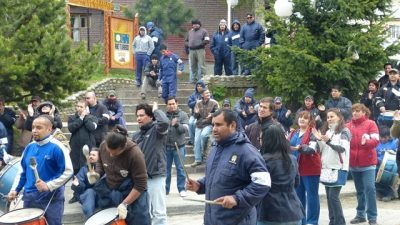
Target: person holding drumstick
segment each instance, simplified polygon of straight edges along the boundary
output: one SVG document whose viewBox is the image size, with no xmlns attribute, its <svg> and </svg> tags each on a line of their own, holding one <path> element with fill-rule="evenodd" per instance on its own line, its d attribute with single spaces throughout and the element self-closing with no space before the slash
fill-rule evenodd
<svg viewBox="0 0 400 225">
<path fill-rule="evenodd" d="M 45 210 L 44 215 L 49 225 L 61 225 L 64 209 L 64 186 L 73 173 L 72 163 L 69 154 L 69 150 L 59 141 L 52 136 L 53 118 L 48 115 L 41 115 L 32 122 L 32 136 L 34 141 L 27 145 L 21 160 L 22 171 L 18 174 L 8 195 L 10 201 L 14 200 L 19 192 L 24 188 L 23 200 L 24 202 L 23 208 L 39 208 Z"/>
<path fill-rule="evenodd" d="M 257 219 L 256 206 L 264 197 L 271 187 L 271 179 L 261 155 L 255 147 L 250 142 L 243 132 L 237 132 L 237 118 L 235 113 L 231 110 L 222 109 L 215 112 L 212 116 L 212 122 L 213 126 L 212 131 L 216 144 L 214 144 L 207 161 L 205 176 L 201 179 L 196 181 L 189 178 L 186 183 L 186 189 L 201 194 L 205 194 L 207 200 L 211 200 L 213 204 L 219 204 L 222 206 L 211 206 L 210 203 L 205 206 L 204 223 L 206 225 L 216 224 L 233 225 L 239 224 L 244 225 L 248 225 L 255 224 Z"/>
<path fill-rule="evenodd" d="M 150 225 L 150 221 L 147 187 L 147 172 L 144 157 L 137 143 L 131 141 L 127 139 L 128 131 L 121 125 L 117 125 L 112 132 L 108 133 L 105 139 L 100 146 L 99 151 L 99 158 L 96 164 L 95 172 L 88 172 L 88 179 L 89 183 L 96 183 L 94 187 L 96 194 L 97 205 L 102 209 L 110 207 L 114 207 L 118 206 L 117 213 L 120 219 L 125 219 L 128 225 Z M 100 175 L 104 176 L 99 180 Z"/>
</svg>

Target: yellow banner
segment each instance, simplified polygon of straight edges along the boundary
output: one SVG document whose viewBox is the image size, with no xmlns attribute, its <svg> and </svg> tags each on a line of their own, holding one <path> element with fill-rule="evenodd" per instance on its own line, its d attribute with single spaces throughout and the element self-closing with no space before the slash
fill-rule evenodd
<svg viewBox="0 0 400 225">
<path fill-rule="evenodd" d="M 114 7 L 112 3 L 107 1 L 101 0 L 68 0 L 66 4 L 78 6 L 95 9 L 107 11 L 113 11 Z"/>
<path fill-rule="evenodd" d="M 110 48 L 111 52 L 111 68 L 117 68 L 134 69 L 134 61 L 131 44 L 133 40 L 134 36 L 133 27 L 134 29 L 134 21 L 120 18 L 111 17 L 111 44 Z"/>
</svg>

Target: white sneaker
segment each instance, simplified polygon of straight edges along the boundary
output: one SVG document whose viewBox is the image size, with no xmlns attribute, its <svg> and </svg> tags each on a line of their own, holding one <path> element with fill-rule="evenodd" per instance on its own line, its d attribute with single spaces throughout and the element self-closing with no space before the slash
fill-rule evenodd
<svg viewBox="0 0 400 225">
<path fill-rule="evenodd" d="M 180 194 L 180 197 L 187 197 L 187 192 L 183 190 L 184 191 L 182 191 L 178 194 Z"/>
</svg>

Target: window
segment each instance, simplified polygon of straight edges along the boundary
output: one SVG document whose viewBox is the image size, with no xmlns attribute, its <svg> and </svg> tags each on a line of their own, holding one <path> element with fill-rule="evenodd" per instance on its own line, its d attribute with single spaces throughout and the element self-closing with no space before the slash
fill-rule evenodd
<svg viewBox="0 0 400 225">
<path fill-rule="evenodd" d="M 71 38 L 72 38 L 74 42 L 79 42 L 81 38 L 80 36 L 81 28 L 86 28 L 89 26 L 90 28 L 89 17 L 86 15 L 71 15 Z"/>
<path fill-rule="evenodd" d="M 396 25 L 390 25 L 389 27 L 390 37 L 394 39 L 398 39 L 400 36 L 400 26 Z"/>
</svg>

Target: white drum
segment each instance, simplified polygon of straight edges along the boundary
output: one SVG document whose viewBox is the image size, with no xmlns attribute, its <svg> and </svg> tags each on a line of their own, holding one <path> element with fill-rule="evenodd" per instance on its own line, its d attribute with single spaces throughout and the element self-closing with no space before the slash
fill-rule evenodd
<svg viewBox="0 0 400 225">
<path fill-rule="evenodd" d="M 116 214 L 117 212 L 117 208 L 109 208 L 100 211 L 96 213 L 90 217 L 88 219 L 85 223 L 84 225 L 126 225 L 126 224 L 125 220 L 120 220 Z"/>
<path fill-rule="evenodd" d="M 47 225 L 46 221 L 44 217 L 44 212 L 42 209 L 34 208 L 23 208 L 25 209 L 20 209 L 9 212 L 0 217 L 0 224 L 5 225 Z"/>
</svg>

